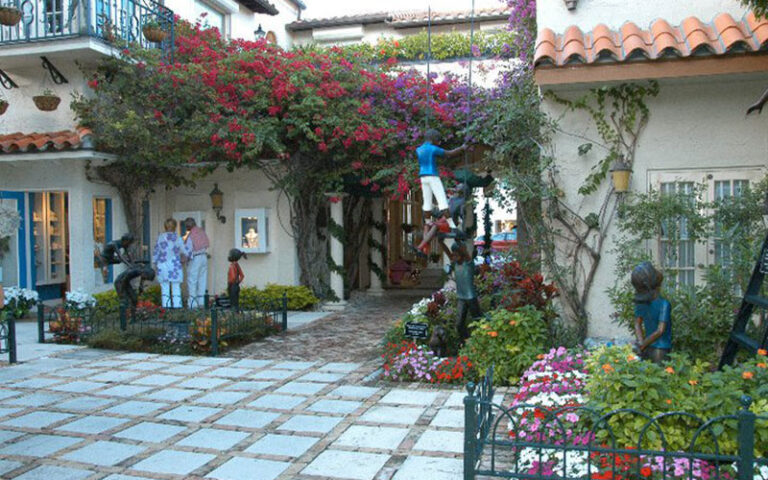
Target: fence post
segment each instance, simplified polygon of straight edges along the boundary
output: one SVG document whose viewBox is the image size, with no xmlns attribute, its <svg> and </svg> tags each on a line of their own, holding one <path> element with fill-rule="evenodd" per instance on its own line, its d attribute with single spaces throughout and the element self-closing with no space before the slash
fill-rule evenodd
<svg viewBox="0 0 768 480">
<path fill-rule="evenodd" d="M 743 395 L 741 398 L 742 409 L 738 413 L 738 476 L 738 480 L 752 480 L 754 473 L 754 450 L 755 428 L 755 421 L 756 415 L 749 410 L 752 400 L 751 396 Z"/>
<path fill-rule="evenodd" d="M 119 317 L 120 327 L 121 331 L 126 331 L 127 329 L 127 307 L 124 302 L 120 302 L 119 307 Z"/>
<path fill-rule="evenodd" d="M 476 426 L 477 428 L 477 398 L 474 394 L 476 386 L 473 382 L 469 382 L 466 387 L 468 395 L 463 399 L 465 415 L 464 426 L 464 480 L 475 480 L 475 457 L 477 437 Z"/>
<path fill-rule="evenodd" d="M 211 336 L 210 340 L 211 344 L 211 356 L 217 356 L 219 352 L 218 351 L 218 320 L 217 309 L 213 308 L 215 309 L 211 309 Z"/>
<path fill-rule="evenodd" d="M 282 298 L 282 332 L 286 332 L 288 328 L 288 303 L 287 294 L 288 293 L 284 292 Z"/>
<path fill-rule="evenodd" d="M 9 356 L 9 363 L 13 364 L 17 363 L 16 336 L 16 321 L 14 315 L 7 315 L 7 341 Z"/>
<path fill-rule="evenodd" d="M 44 305 L 41 300 L 37 305 L 37 311 L 38 333 L 38 343 L 45 343 L 45 324 L 44 326 L 45 318 Z"/>
<path fill-rule="evenodd" d="M 210 308 L 210 297 L 209 292 L 206 288 L 204 295 L 203 300 L 204 298 L 204 309 L 206 309 L 206 310 Z"/>
</svg>

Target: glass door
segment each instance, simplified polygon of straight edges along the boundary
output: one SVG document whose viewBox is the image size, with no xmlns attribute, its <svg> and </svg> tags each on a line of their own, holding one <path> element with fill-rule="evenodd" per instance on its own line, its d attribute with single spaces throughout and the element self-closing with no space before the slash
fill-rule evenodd
<svg viewBox="0 0 768 480">
<path fill-rule="evenodd" d="M 27 287 L 26 270 L 26 245 L 24 233 L 24 194 L 20 192 L 0 192 L 0 205 L 13 208 L 17 210 L 22 220 L 20 224 L 18 233 L 7 238 L 0 240 L 0 283 L 5 286 L 12 286 Z"/>
</svg>

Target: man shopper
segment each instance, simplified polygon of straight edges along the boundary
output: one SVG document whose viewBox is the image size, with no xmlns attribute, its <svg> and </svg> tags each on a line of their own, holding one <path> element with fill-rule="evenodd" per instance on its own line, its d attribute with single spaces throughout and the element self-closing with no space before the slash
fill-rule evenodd
<svg viewBox="0 0 768 480">
<path fill-rule="evenodd" d="M 207 251 L 210 245 L 208 237 L 205 231 L 201 228 L 197 226 L 195 220 L 190 217 L 185 220 L 186 233 L 184 237 L 185 245 L 191 253 L 187 266 L 187 277 L 188 297 L 187 302 L 189 308 L 200 308 L 204 306 L 204 297 L 207 287 L 208 256 Z"/>
</svg>

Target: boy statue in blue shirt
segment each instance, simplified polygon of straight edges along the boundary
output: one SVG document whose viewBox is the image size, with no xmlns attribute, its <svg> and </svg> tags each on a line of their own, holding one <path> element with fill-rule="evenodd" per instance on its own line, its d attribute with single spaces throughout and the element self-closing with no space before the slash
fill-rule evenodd
<svg viewBox="0 0 768 480">
<path fill-rule="evenodd" d="M 437 145 L 439 141 L 439 133 L 433 129 L 429 129 L 425 134 L 425 142 L 416 149 L 419 165 L 419 174 L 423 197 L 423 211 L 425 223 L 431 219 L 433 196 L 437 202 L 441 216 L 445 217 L 452 228 L 457 228 L 452 219 L 448 218 L 448 202 L 443 184 L 440 178 L 437 163 L 437 157 L 452 158 L 465 151 L 468 146 L 464 145 L 452 150 L 445 150 Z"/>
<path fill-rule="evenodd" d="M 671 349 L 672 332 L 670 315 L 671 307 L 669 302 L 660 296 L 660 290 L 663 280 L 663 274 L 654 268 L 650 262 L 643 262 L 632 270 L 631 281 L 636 293 L 634 298 L 635 330 L 636 341 L 635 348 L 642 358 L 650 360 L 658 364 L 665 360 Z"/>
</svg>

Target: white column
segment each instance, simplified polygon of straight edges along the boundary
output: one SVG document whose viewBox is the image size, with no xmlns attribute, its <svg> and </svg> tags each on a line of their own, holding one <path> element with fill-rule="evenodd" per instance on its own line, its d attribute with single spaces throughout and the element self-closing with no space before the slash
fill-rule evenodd
<svg viewBox="0 0 768 480">
<path fill-rule="evenodd" d="M 330 302 L 326 304 L 326 308 L 332 310 L 341 310 L 345 307 L 347 303 L 344 299 L 344 279 L 342 274 L 332 270 L 330 280 L 331 288 L 336 296 L 339 300 L 335 302 Z M 330 209 L 331 211 L 331 218 L 335 224 L 344 229 L 343 204 L 342 198 L 346 194 L 336 193 L 330 193 L 326 195 L 331 199 Z M 341 240 L 331 235 L 330 236 L 332 261 L 337 265 L 344 266 L 344 246 Z"/>
<path fill-rule="evenodd" d="M 384 264 L 382 252 L 374 246 L 370 247 L 371 262 L 375 267 L 370 268 L 370 287 L 367 292 L 369 295 L 378 296 L 382 296 L 384 292 L 380 276 L 374 270 L 377 266 L 379 271 L 384 271 Z M 374 198 L 372 201 L 372 219 L 375 224 L 381 224 L 383 220 L 383 198 Z M 370 230 L 371 237 L 376 244 L 383 245 L 384 238 L 383 233 L 380 229 L 373 225 Z"/>
</svg>

